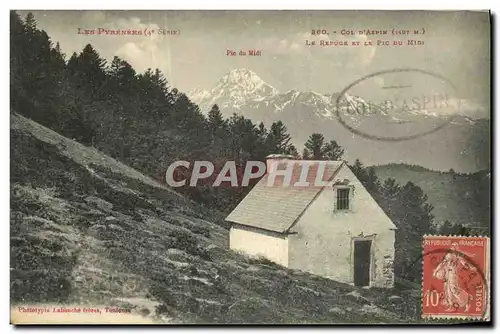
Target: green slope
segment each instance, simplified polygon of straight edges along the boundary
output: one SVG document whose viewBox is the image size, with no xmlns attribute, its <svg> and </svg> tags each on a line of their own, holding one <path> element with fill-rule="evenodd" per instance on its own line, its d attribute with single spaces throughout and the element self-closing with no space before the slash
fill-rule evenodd
<svg viewBox="0 0 500 334">
<path fill-rule="evenodd" d="M 83 146 L 19 115 L 11 114 L 11 297 L 13 305 L 50 303 L 119 306 L 131 309 L 133 313 L 171 323 L 355 323 L 378 322 L 388 323 L 418 321 L 419 291 L 360 289 L 316 276 L 289 270 L 264 260 L 252 259 L 227 249 L 228 232 L 222 225 L 222 216 L 199 205 L 158 184 L 149 178 L 94 149 Z"/>
</svg>

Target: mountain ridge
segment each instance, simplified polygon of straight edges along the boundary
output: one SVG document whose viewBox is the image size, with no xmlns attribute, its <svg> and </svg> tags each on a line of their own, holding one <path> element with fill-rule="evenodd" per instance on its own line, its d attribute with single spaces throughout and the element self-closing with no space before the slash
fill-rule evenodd
<svg viewBox="0 0 500 334">
<path fill-rule="evenodd" d="M 315 95 L 331 106 L 336 103 L 336 100 L 339 95 L 339 92 L 329 93 L 321 93 L 313 90 L 301 91 L 294 89 L 288 90 L 282 93 L 259 77 L 255 72 L 245 68 L 234 68 L 220 78 L 211 89 L 195 88 L 185 93 L 193 102 L 198 104 L 203 111 L 207 113 L 214 103 L 220 106 L 229 107 L 240 109 L 242 105 L 249 103 L 271 99 L 279 96 L 284 97 L 291 94 L 295 96 L 303 94 L 308 95 Z M 358 96 L 353 96 L 345 92 L 344 97 L 350 103 L 355 103 L 355 108 L 358 103 L 370 105 L 379 109 L 384 107 L 389 111 L 396 108 L 394 102 L 389 100 L 384 101 L 379 105 L 374 105 Z M 238 100 L 236 105 L 232 105 L 228 102 L 220 99 L 227 95 L 223 93 L 224 90 L 234 91 L 244 99 Z M 422 114 L 422 116 L 427 116 L 442 117 L 442 116 L 424 109 L 410 110 L 408 111 L 413 114 Z M 269 91 L 263 95 L 250 94 L 255 92 L 255 86 L 262 86 L 267 87 Z M 471 122 L 475 119 L 466 115 L 462 115 Z M 236 85 L 240 89 L 235 89 L 232 85 Z M 468 108 L 473 108 L 469 104 Z M 251 93 L 245 93 L 246 90 Z"/>
<path fill-rule="evenodd" d="M 410 165 L 402 163 L 394 163 L 390 164 L 373 166 L 379 180 L 383 183 L 386 179 L 393 178 L 402 186 L 408 182 L 411 182 L 420 187 L 428 197 L 428 203 L 434 206 L 432 213 L 435 217 L 435 222 L 439 225 L 447 220 L 454 224 L 459 224 L 469 226 L 489 226 L 490 218 L 488 213 L 490 204 L 489 190 L 491 174 L 489 170 L 481 170 L 470 174 L 458 173 L 452 170 L 446 171 L 431 170 L 422 166 Z"/>
<path fill-rule="evenodd" d="M 200 106 L 203 113 L 207 113 L 214 104 L 218 104 L 224 116 L 229 117 L 235 112 L 255 122 L 262 122 L 267 126 L 280 119 L 287 127 L 295 146 L 301 148 L 312 133 L 321 132 L 327 140 L 335 140 L 346 149 L 346 157 L 350 162 L 359 157 L 365 164 L 374 165 L 402 162 L 421 165 L 432 169 L 445 170 L 452 168 L 460 172 L 470 172 L 489 168 L 489 119 L 474 119 L 464 115 L 437 114 L 422 110 L 410 110 L 405 112 L 397 109 L 392 105 L 376 105 L 360 97 L 347 94 L 338 99 L 340 93 L 324 94 L 313 91 L 302 92 L 297 90 L 290 90 L 282 94 L 273 88 L 271 94 L 260 94 L 253 90 L 245 91 L 245 87 L 240 85 L 232 86 L 228 80 L 223 80 L 226 85 L 217 84 L 216 96 L 207 91 L 197 96 L 187 93 L 191 99 Z M 366 139 L 352 132 L 339 121 L 339 117 L 349 126 L 369 135 L 383 137 L 390 135 L 396 138 L 393 142 Z M 262 80 L 255 73 L 248 70 L 232 70 L 236 73 L 245 72 L 262 85 Z M 397 141 L 398 137 L 404 137 L 409 134 L 416 134 L 416 140 Z M 435 128 L 441 130 L 421 136 L 417 136 Z M 198 96 L 211 96 L 200 99 Z M 227 78 L 230 74 L 226 74 L 223 78 Z M 231 98 L 231 94 L 239 98 Z"/>
</svg>

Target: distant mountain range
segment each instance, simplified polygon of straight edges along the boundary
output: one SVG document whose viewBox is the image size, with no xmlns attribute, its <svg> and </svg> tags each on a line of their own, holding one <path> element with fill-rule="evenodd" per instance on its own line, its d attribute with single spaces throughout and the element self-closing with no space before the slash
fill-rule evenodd
<svg viewBox="0 0 500 334">
<path fill-rule="evenodd" d="M 450 120 L 450 115 L 440 115 L 424 110 L 399 110 L 389 101 L 383 104 L 375 104 L 360 97 L 345 94 L 339 99 L 339 93 L 323 94 L 311 91 L 302 92 L 294 90 L 282 93 L 264 81 L 255 73 L 247 69 L 235 69 L 224 75 L 210 90 L 194 89 L 187 94 L 192 101 L 198 104 L 204 113 L 208 112 L 213 105 L 217 104 L 225 116 L 230 116 L 234 113 L 240 114 L 257 122 L 261 121 L 268 126 L 273 122 L 279 120 L 284 122 L 300 152 L 309 135 L 315 132 L 321 132 L 327 140 L 334 139 L 346 150 L 345 158 L 351 161 L 359 157 L 364 164 L 377 165 L 392 163 L 402 163 L 417 164 L 431 169 L 442 170 L 453 169 L 460 172 L 471 172 L 489 168 L 489 119 L 475 119 L 468 116 L 467 110 L 462 110 Z M 364 133 L 380 137 L 402 137 L 411 134 L 419 134 L 441 126 L 438 131 L 411 140 L 399 141 L 384 141 L 365 138 L 354 133 L 340 123 L 338 117 L 350 127 Z"/>
</svg>

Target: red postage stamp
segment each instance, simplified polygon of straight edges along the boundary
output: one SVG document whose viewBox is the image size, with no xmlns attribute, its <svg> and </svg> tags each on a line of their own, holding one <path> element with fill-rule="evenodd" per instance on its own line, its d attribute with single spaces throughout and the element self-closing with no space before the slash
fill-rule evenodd
<svg viewBox="0 0 500 334">
<path fill-rule="evenodd" d="M 422 318 L 455 318 L 489 320 L 489 302 L 490 298 L 489 269 L 489 238 L 485 237 L 437 236 L 424 236 L 423 247 L 422 309 Z"/>
</svg>

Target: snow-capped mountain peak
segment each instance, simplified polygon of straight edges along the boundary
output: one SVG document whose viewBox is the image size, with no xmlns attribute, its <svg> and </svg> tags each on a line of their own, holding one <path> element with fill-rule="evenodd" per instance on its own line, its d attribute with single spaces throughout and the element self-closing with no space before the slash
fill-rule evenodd
<svg viewBox="0 0 500 334">
<path fill-rule="evenodd" d="M 246 69 L 233 69 L 218 80 L 214 87 L 210 91 L 194 90 L 188 93 L 191 100 L 199 105 L 202 111 L 208 111 L 214 104 L 218 104 L 222 108 L 233 108 L 238 109 L 247 102 L 254 101 L 260 101 L 277 95 L 278 91 L 273 87 L 261 79 L 257 74 L 250 70 Z"/>
<path fill-rule="evenodd" d="M 257 88 L 262 86 L 267 85 L 257 74 L 250 70 L 246 69 L 233 69 L 228 73 L 223 76 L 217 83 L 213 89 L 221 88 L 233 85 L 245 88 Z"/>
</svg>

